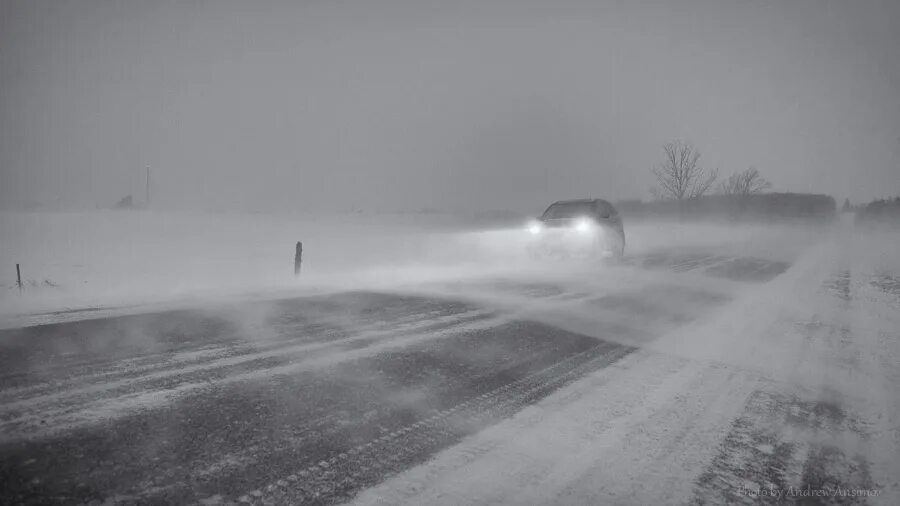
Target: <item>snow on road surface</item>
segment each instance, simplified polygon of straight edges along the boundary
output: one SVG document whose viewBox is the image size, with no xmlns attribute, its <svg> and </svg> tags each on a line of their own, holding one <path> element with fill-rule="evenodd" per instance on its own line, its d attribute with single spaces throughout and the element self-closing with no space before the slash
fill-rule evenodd
<svg viewBox="0 0 900 506">
<path fill-rule="evenodd" d="M 0 330 L 0 497 L 11 504 L 79 503 L 328 504 L 350 501 L 360 504 L 692 504 L 805 502 L 900 504 L 900 266 L 889 252 L 900 244 L 896 233 L 859 234 L 851 228 L 732 227 L 636 223 L 629 228 L 629 255 L 622 265 L 531 264 L 515 255 L 515 230 L 421 236 L 405 231 L 390 236 L 414 251 L 359 238 L 384 258 L 311 273 L 316 290 L 243 278 L 239 286 L 269 291 L 266 297 L 203 298 L 157 311 L 145 305 L 96 318 L 58 316 L 56 324 Z M 221 295 L 229 290 L 207 271 L 194 275 Z M 272 262 L 282 247 L 241 245 L 246 256 L 268 250 Z M 267 242 L 281 224 L 250 233 L 256 241 Z M 49 298 L 31 309 L 59 307 Z"/>
<path fill-rule="evenodd" d="M 789 271 L 774 280 L 742 292 L 734 302 L 706 318 L 668 332 L 613 366 L 592 373 L 505 421 L 445 451 L 433 459 L 359 495 L 354 504 L 699 504 L 800 502 L 899 504 L 900 496 L 900 290 L 883 279 L 897 280 L 896 266 L 886 266 L 882 248 L 886 246 L 886 237 L 859 237 L 843 231 L 806 251 Z M 553 323 L 590 334 L 590 319 Z"/>
</svg>

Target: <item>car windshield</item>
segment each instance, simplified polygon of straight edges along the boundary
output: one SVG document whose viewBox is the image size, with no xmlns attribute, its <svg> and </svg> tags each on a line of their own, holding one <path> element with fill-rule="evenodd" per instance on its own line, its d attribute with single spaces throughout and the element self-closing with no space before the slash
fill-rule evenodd
<svg viewBox="0 0 900 506">
<path fill-rule="evenodd" d="M 579 201 L 575 202 L 559 202 L 552 205 L 544 212 L 543 219 L 564 219 L 587 215 L 593 213 L 595 209 L 593 201 Z"/>
</svg>

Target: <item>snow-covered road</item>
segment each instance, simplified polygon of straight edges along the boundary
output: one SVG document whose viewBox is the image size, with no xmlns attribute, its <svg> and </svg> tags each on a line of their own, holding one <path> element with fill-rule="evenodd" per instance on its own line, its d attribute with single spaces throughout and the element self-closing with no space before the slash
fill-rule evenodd
<svg viewBox="0 0 900 506">
<path fill-rule="evenodd" d="M 845 230 L 807 250 L 788 271 L 773 280 L 739 292 L 735 299 L 700 319 L 662 333 L 614 365 L 593 372 L 512 417 L 440 453 L 428 463 L 405 472 L 358 495 L 354 504 L 745 504 L 794 502 L 841 504 L 900 504 L 900 292 L 896 270 L 890 274 L 878 259 L 884 252 L 885 238 L 859 237 Z M 598 328 L 590 318 L 553 320 L 559 326 L 588 333 Z M 642 314 L 650 320 L 660 313 L 649 310 Z"/>
<path fill-rule="evenodd" d="M 900 271 L 888 251 L 900 242 L 894 234 L 861 234 L 846 226 L 807 238 L 771 236 L 765 241 L 639 246 L 623 265 L 453 272 L 444 276 L 402 277 L 358 291 L 339 290 L 283 299 L 221 302 L 198 307 L 53 324 L 0 331 L 0 484 L 3 503 L 108 503 L 401 504 L 690 504 L 808 502 L 899 504 L 900 498 Z"/>
</svg>

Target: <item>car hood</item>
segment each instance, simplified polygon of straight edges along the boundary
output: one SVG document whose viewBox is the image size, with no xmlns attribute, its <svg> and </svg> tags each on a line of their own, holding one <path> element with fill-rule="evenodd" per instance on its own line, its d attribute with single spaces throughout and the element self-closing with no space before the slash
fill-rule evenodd
<svg viewBox="0 0 900 506">
<path fill-rule="evenodd" d="M 551 228 L 558 228 L 571 227 L 575 225 L 577 218 L 559 218 L 555 219 L 547 219 L 541 220 L 542 224 L 546 227 Z"/>
</svg>

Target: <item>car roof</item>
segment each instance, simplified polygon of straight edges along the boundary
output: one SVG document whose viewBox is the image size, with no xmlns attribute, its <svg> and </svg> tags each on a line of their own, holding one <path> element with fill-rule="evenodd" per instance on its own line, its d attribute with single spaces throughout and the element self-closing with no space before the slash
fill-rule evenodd
<svg viewBox="0 0 900 506">
<path fill-rule="evenodd" d="M 599 202 L 603 202 L 610 203 L 605 200 L 597 198 L 587 198 L 583 199 L 579 199 L 563 200 L 557 201 L 550 205 L 560 204 L 581 203 Z"/>
</svg>

